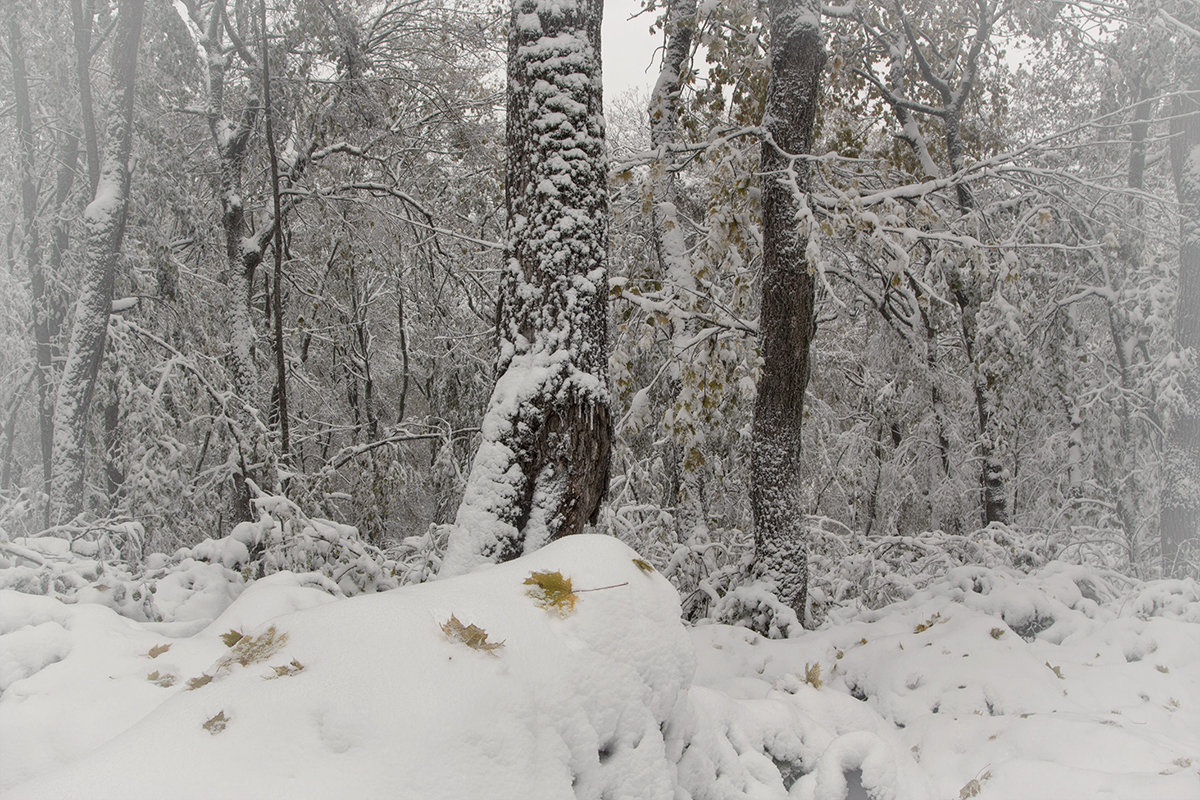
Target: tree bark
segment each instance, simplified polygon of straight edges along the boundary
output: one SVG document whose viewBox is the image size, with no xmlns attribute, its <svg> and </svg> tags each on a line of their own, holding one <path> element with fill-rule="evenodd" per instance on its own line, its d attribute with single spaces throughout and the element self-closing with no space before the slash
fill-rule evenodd
<svg viewBox="0 0 1200 800">
<path fill-rule="evenodd" d="M 600 68 L 601 0 L 582 0 L 569 6 L 546 0 L 514 0 L 508 47 L 507 158 L 506 198 L 508 226 L 499 315 L 499 376 L 482 425 L 482 436 L 452 532 L 442 574 L 460 574 L 478 564 L 511 559 L 559 537 L 578 532 L 596 516 L 608 482 L 612 424 L 607 383 L 607 280 L 606 257 L 608 206 Z"/>
<path fill-rule="evenodd" d="M 804 395 L 810 372 L 810 346 L 815 330 L 813 265 L 807 255 L 811 214 L 808 208 L 809 165 L 802 157 L 811 153 L 820 89 L 820 78 L 826 59 L 817 0 L 770 0 L 770 75 L 764 123 L 766 134 L 762 149 L 763 274 L 761 283 L 760 348 L 763 364 L 753 416 L 750 475 L 750 495 L 755 531 L 756 563 L 762 574 L 775 582 L 776 595 L 803 619 L 807 590 L 807 549 L 802 501 L 801 434 Z"/>
<path fill-rule="evenodd" d="M 666 40 L 662 65 L 651 95 L 648 112 L 651 144 L 657 155 L 652 171 L 652 232 L 655 249 L 669 287 L 681 307 L 691 303 L 696 282 L 680 213 L 675 156 L 671 149 L 679 144 L 678 124 L 682 92 L 697 19 L 697 0 L 671 0 L 667 7 L 664 29 Z M 704 502 L 704 484 L 694 456 L 695 446 L 688 434 L 675 431 L 667 454 L 676 480 L 668 482 L 673 490 L 669 502 L 675 504 L 676 527 L 682 539 L 686 540 L 707 529 L 707 514 Z M 681 372 L 688 342 L 697 328 L 693 320 L 685 319 L 674 322 L 671 343 L 671 358 Z M 684 386 L 684 378 L 678 375 L 672 382 L 677 405 Z"/>
<path fill-rule="evenodd" d="M 138 50 L 145 0 L 122 0 L 119 7 L 113 66 L 116 95 L 108 124 L 108 137 L 100 176 L 94 198 L 84 211 L 86 251 L 82 283 L 74 315 L 71 338 L 55 404 L 51 499 L 54 517 L 60 521 L 71 519 L 84 509 L 84 478 L 86 430 L 90 405 L 105 348 L 116 266 L 121 250 L 129 201 L 133 111 Z"/>
</svg>

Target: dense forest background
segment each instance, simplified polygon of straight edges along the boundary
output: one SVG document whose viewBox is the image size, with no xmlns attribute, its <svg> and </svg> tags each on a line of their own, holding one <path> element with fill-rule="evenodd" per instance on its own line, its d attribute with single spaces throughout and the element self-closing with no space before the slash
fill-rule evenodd
<svg viewBox="0 0 1200 800">
<path fill-rule="evenodd" d="M 257 540 L 248 564 L 259 571 L 306 566 L 371 587 L 423 580 L 439 571 L 495 380 L 506 214 L 505 62 L 510 9 L 434 0 L 73 0 L 68 4 L 13 0 L 3 13 L 0 192 L 5 264 L 0 273 L 0 547 L 18 553 L 17 537 L 52 535 L 140 570 L 248 521 L 274 520 L 277 541 Z M 886 602 L 920 575 L 958 563 L 1034 565 L 1052 558 L 1102 565 L 1144 578 L 1198 573 L 1200 310 L 1200 8 L 1193 0 L 857 2 L 825 8 L 819 24 L 825 54 L 802 214 L 815 326 L 795 471 L 803 486 L 799 518 L 811 562 L 809 618 L 840 601 Z M 654 93 L 607 98 L 608 239 L 610 484 L 594 526 L 635 546 L 680 588 L 688 615 L 737 619 L 775 601 L 749 589 L 755 566 L 750 470 L 755 400 L 761 372 L 762 180 L 772 30 L 764 3 L 649 2 L 641 19 L 665 36 Z"/>
</svg>

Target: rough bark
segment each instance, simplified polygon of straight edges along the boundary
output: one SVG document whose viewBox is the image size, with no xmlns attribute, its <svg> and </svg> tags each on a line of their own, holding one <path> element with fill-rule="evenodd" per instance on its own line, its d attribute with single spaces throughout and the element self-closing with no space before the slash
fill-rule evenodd
<svg viewBox="0 0 1200 800">
<path fill-rule="evenodd" d="M 85 449 L 88 414 L 105 347 L 116 266 L 121 250 L 129 199 L 133 109 L 137 57 L 145 0 L 124 0 L 120 3 L 113 59 L 113 72 L 116 94 L 109 120 L 104 158 L 95 196 L 84 212 L 86 244 L 84 268 L 67 355 L 55 402 L 51 502 L 55 519 L 68 520 L 83 510 Z"/>
<path fill-rule="evenodd" d="M 477 564 L 510 559 L 561 536 L 579 532 L 596 514 L 607 488 L 612 426 L 607 387 L 607 291 L 606 246 L 608 207 L 600 69 L 601 0 L 584 0 L 568 5 L 545 0 L 515 0 L 512 10 L 508 52 L 507 139 L 507 238 L 499 314 L 499 376 L 482 425 L 482 436 L 452 532 L 442 574 L 463 573 Z"/>
<path fill-rule="evenodd" d="M 772 0 L 770 7 L 770 78 L 763 126 L 766 132 L 762 150 L 763 271 L 761 284 L 760 349 L 763 362 L 752 424 L 750 495 L 755 531 L 756 563 L 763 574 L 775 581 L 777 595 L 803 618 L 807 591 L 807 558 L 802 501 L 801 434 L 804 395 L 810 372 L 810 344 L 815 331 L 813 266 L 807 257 L 810 212 L 807 205 L 809 166 L 802 156 L 811 153 L 815 115 L 819 104 L 820 78 L 826 58 L 820 24 L 820 5 L 814 0 Z"/>
</svg>

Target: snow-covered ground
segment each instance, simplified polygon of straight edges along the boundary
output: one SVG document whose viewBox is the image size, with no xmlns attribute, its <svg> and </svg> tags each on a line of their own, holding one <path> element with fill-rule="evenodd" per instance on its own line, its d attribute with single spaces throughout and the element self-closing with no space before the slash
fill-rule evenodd
<svg viewBox="0 0 1200 800">
<path fill-rule="evenodd" d="M 765 640 L 740 627 L 681 625 L 675 590 L 631 549 L 607 537 L 581 536 L 557 542 L 525 558 L 458 578 L 349 598 L 335 598 L 326 577 L 281 572 L 251 583 L 239 594 L 220 579 L 219 565 L 196 563 L 154 588 L 163 622 L 135 622 L 97 601 L 108 587 L 80 589 L 71 604 L 51 596 L 0 590 L 0 795 L 7 798 L 267 797 L 538 798 L 969 798 L 1200 800 L 1200 586 L 1190 581 L 1135 583 L 1114 574 L 1054 563 L 1030 575 L 979 567 L 957 567 L 905 601 L 874 611 L 841 609 L 824 628 L 787 640 Z"/>
</svg>

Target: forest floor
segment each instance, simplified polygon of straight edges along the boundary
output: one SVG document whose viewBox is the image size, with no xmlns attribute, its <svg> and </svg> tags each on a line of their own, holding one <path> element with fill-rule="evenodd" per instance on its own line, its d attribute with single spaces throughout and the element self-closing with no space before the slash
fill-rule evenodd
<svg viewBox="0 0 1200 800">
<path fill-rule="evenodd" d="M 785 640 L 766 640 L 738 626 L 679 624 L 676 592 L 653 568 L 617 540 L 586 535 L 559 542 L 524 558 L 460 578 L 340 599 L 319 576 L 280 572 L 236 590 L 197 563 L 154 587 L 162 622 L 136 622 L 81 590 L 70 603 L 51 596 L 0 589 L 0 797 L 232 798 L 389 796 L 428 800 L 465 798 L 842 798 L 1199 800 L 1200 789 L 1200 586 L 1193 581 L 1138 582 L 1104 571 L 1054 562 L 1030 574 L 979 567 L 954 568 L 910 597 L 878 610 L 839 608 L 822 628 Z M 88 591 L 112 591 L 97 579 Z"/>
</svg>

